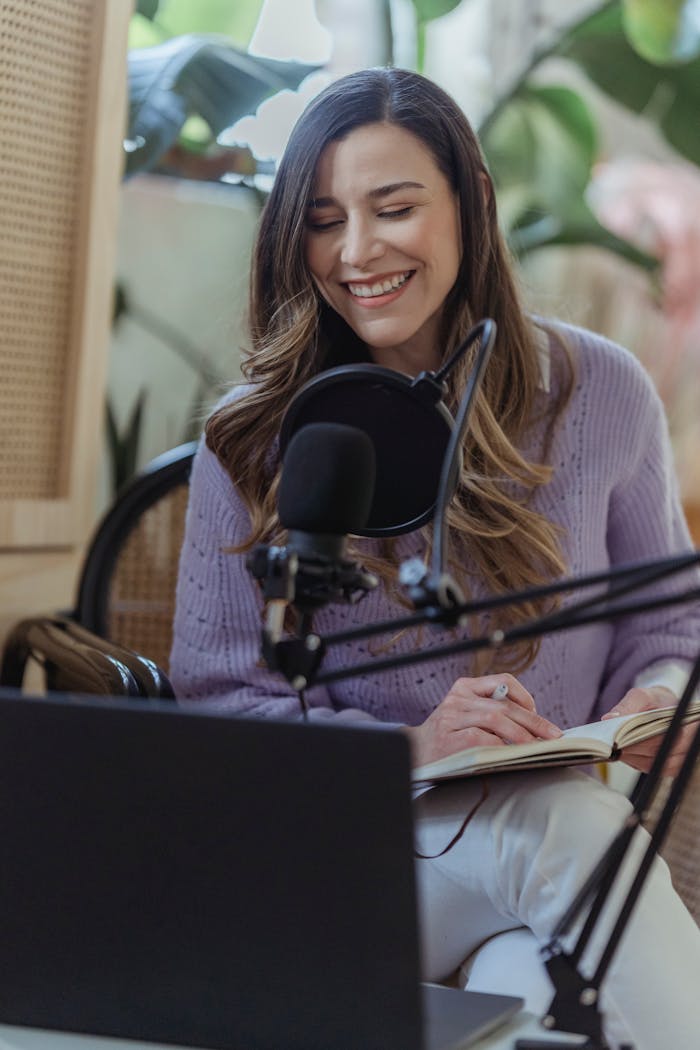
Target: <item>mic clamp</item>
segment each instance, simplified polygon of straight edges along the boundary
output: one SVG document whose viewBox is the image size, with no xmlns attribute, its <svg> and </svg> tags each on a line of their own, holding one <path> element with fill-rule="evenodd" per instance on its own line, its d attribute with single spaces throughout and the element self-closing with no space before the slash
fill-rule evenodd
<svg viewBox="0 0 700 1050">
<path fill-rule="evenodd" d="M 280 605 L 294 604 L 302 613 L 310 612 L 332 602 L 355 603 L 378 585 L 378 578 L 356 563 L 344 557 L 344 537 L 315 535 L 312 551 L 305 534 L 289 531 L 290 545 L 285 547 L 258 545 L 247 558 L 247 566 L 252 575 L 261 582 L 265 603 L 279 609 Z"/>
<path fill-rule="evenodd" d="M 343 557 L 345 541 L 341 536 L 316 534 L 311 545 L 307 534 L 289 531 L 290 546 L 259 545 L 248 555 L 247 566 L 252 575 L 261 582 L 265 607 L 265 620 L 262 635 L 262 654 L 267 666 L 282 673 L 296 690 L 302 690 L 313 678 L 324 656 L 325 645 L 318 635 L 301 627 L 301 633 L 284 638 L 286 611 L 291 604 L 302 614 L 302 625 L 308 621 L 313 611 L 331 602 L 355 603 L 378 585 L 378 578 L 355 563 Z"/>
<path fill-rule="evenodd" d="M 405 588 L 415 608 L 424 610 L 437 625 L 444 626 L 464 626 L 467 622 L 467 617 L 463 610 L 465 599 L 461 588 L 448 573 L 432 573 L 420 558 L 414 557 L 408 559 L 401 564 L 399 570 L 399 581 Z"/>
</svg>

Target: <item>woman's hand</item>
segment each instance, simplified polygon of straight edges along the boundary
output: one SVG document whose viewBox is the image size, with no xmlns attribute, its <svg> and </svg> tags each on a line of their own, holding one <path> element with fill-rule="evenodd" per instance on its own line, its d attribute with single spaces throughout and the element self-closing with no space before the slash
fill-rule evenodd
<svg viewBox="0 0 700 1050">
<path fill-rule="evenodd" d="M 414 766 L 418 766 L 467 748 L 479 745 L 499 745 L 507 743 L 526 743 L 539 739 L 551 739 L 561 736 L 561 730 L 536 712 L 534 700 L 527 690 L 510 673 L 472 678 L 459 678 L 445 698 L 420 726 L 406 728 L 411 741 Z M 509 689 L 505 699 L 493 699 L 491 694 L 497 686 L 504 684 Z"/>
<path fill-rule="evenodd" d="M 652 709 L 677 705 L 678 697 L 669 689 L 664 686 L 653 686 L 646 688 L 635 687 L 628 691 L 619 703 L 603 716 L 603 720 L 617 716 L 630 714 Z M 663 739 L 663 735 L 657 735 L 622 750 L 620 757 L 626 764 L 642 772 L 649 772 L 659 747 Z M 663 773 L 668 776 L 675 776 L 679 770 L 689 747 L 695 728 L 691 726 L 684 726 L 677 737 L 673 749 L 664 766 Z"/>
</svg>

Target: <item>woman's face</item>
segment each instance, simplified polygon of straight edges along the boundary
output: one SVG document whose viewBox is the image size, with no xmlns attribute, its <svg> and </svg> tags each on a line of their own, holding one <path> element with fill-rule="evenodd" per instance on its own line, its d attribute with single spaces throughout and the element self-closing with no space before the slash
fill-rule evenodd
<svg viewBox="0 0 700 1050">
<path fill-rule="evenodd" d="M 444 301 L 457 276 L 461 255 L 458 200 L 427 147 L 415 135 L 389 123 L 374 123 L 356 129 L 341 141 L 332 143 L 322 152 L 316 171 L 312 200 L 307 213 L 305 241 L 306 263 L 321 295 L 367 346 L 375 362 L 412 375 L 424 369 L 437 369 L 443 353 L 437 337 Z"/>
</svg>

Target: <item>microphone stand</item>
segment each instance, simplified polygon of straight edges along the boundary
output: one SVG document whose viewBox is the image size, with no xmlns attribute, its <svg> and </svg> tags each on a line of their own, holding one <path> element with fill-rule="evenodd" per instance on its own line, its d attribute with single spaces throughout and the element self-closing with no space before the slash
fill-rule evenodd
<svg viewBox="0 0 700 1050">
<path fill-rule="evenodd" d="M 454 578 L 446 572 L 448 533 L 446 510 L 455 491 L 461 465 L 461 448 L 476 396 L 492 352 L 497 330 L 494 320 L 485 318 L 472 328 L 466 340 L 453 356 L 434 377 L 435 383 L 442 385 L 443 378 L 478 336 L 482 337 L 475 364 L 470 373 L 465 391 L 460 403 L 444 458 L 437 492 L 433 550 L 430 571 L 419 558 L 410 559 L 401 566 L 399 579 L 407 588 L 416 608 L 435 607 L 444 610 L 464 601 L 464 597 Z"/>
<path fill-rule="evenodd" d="M 262 636 L 262 655 L 269 668 L 285 675 L 297 692 L 304 717 L 308 714 L 304 690 L 320 659 L 319 644 L 311 629 L 313 611 L 333 601 L 356 602 L 379 583 L 377 577 L 345 558 L 345 540 L 337 547 L 340 537 L 329 537 L 328 551 L 307 551 L 304 533 L 289 534 L 289 547 L 258 545 L 247 557 L 247 568 L 260 583 L 266 612 Z M 431 574 L 418 559 L 408 563 L 401 569 L 416 607 L 451 607 L 465 600 L 457 584 L 443 569 L 447 539 L 446 509 L 454 492 L 461 464 L 461 447 L 474 399 L 492 352 L 497 329 L 493 319 L 485 318 L 472 327 L 462 342 L 437 373 L 421 372 L 411 384 L 429 402 L 436 403 L 444 393 L 444 379 L 479 337 L 480 344 L 454 424 L 443 461 L 436 500 L 439 523 Z M 283 637 L 286 610 L 291 604 L 301 614 L 301 622 L 295 636 Z"/>
</svg>

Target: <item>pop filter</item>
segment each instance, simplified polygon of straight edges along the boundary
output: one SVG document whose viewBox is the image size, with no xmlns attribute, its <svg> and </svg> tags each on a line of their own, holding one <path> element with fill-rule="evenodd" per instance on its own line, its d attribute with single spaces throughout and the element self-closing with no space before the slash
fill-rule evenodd
<svg viewBox="0 0 700 1050">
<path fill-rule="evenodd" d="M 320 374 L 305 385 L 293 399 L 283 419 L 280 434 L 280 450 L 283 455 L 294 434 L 309 424 L 329 422 L 348 425 L 366 432 L 375 447 L 376 479 L 373 501 L 365 526 L 356 533 L 363 536 L 392 536 L 413 530 L 428 522 L 433 515 L 443 461 L 454 424 L 451 414 L 439 399 L 441 389 L 378 365 L 360 364 L 336 367 Z"/>
<path fill-rule="evenodd" d="M 371 537 L 396 536 L 416 529 L 433 519 L 449 448 L 450 470 L 443 489 L 453 488 L 461 466 L 461 447 L 455 447 L 455 421 L 442 400 L 445 391 L 444 378 L 475 340 L 486 332 L 465 397 L 470 404 L 475 380 L 480 378 L 495 329 L 494 323 L 488 319 L 476 325 L 438 373 L 423 372 L 415 378 L 375 364 L 345 365 L 327 370 L 306 383 L 291 401 L 282 421 L 280 433 L 280 451 L 282 456 L 296 431 L 311 423 L 341 423 L 363 430 L 375 446 L 376 480 L 373 502 L 364 527 L 355 534 Z M 452 492 L 443 491 L 442 496 L 446 503 Z"/>
</svg>

